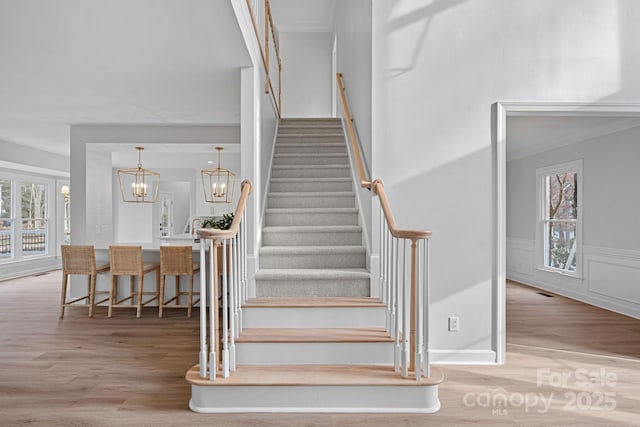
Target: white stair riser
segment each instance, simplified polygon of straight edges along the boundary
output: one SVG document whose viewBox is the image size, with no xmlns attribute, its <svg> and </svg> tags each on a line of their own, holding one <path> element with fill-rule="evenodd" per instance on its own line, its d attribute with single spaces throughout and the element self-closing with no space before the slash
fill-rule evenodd
<svg viewBox="0 0 640 427">
<path fill-rule="evenodd" d="M 341 135 L 343 131 L 342 127 L 340 126 L 327 125 L 323 126 L 299 126 L 285 125 L 279 127 L 278 132 L 278 136 L 295 134 L 316 135 L 324 135 L 328 134 L 335 135 Z"/>
<path fill-rule="evenodd" d="M 295 134 L 288 134 L 284 135 L 278 135 L 276 141 L 277 144 L 284 143 L 340 143 L 344 144 L 344 136 L 340 135 L 332 134 L 321 135 Z"/>
<path fill-rule="evenodd" d="M 346 178 L 350 177 L 350 172 L 348 167 L 337 166 L 335 167 L 310 168 L 300 167 L 288 167 L 284 166 L 278 167 L 272 167 L 272 178 L 339 178 Z"/>
<path fill-rule="evenodd" d="M 285 226 L 340 225 L 358 225 L 358 217 L 357 212 L 323 213 L 266 213 L 266 226 Z"/>
<path fill-rule="evenodd" d="M 329 232 L 325 231 L 316 233 L 314 232 L 298 232 L 294 230 L 287 232 L 281 232 L 273 233 L 269 232 L 265 229 L 263 232 L 263 245 L 268 246 L 331 246 L 360 245 L 362 242 L 362 235 L 360 231 L 343 231 Z"/>
<path fill-rule="evenodd" d="M 287 126 L 302 125 L 307 125 L 311 126 L 318 125 L 316 126 L 335 125 L 341 125 L 341 118 L 325 117 L 323 118 L 285 118 L 281 119 L 281 125 Z"/>
<path fill-rule="evenodd" d="M 348 166 L 348 157 L 345 155 L 327 155 L 323 156 L 319 155 L 304 155 L 294 154 L 288 155 L 275 155 L 273 164 L 277 166 L 290 165 L 343 165 Z"/>
<path fill-rule="evenodd" d="M 288 280 L 284 278 L 280 280 L 264 280 L 256 279 L 256 293 L 257 297 L 355 297 L 368 296 L 370 291 L 370 279 L 347 279 L 325 280 L 300 280 L 294 279 Z"/>
<path fill-rule="evenodd" d="M 276 144 L 275 153 L 276 154 L 342 154 L 346 155 L 347 153 L 344 142 L 334 143 L 287 143 L 283 142 Z"/>
<path fill-rule="evenodd" d="M 291 343 L 278 343 L 236 342 L 237 364 L 263 365 L 312 364 L 388 364 L 393 363 L 393 342 L 366 342 L 362 343 L 348 342 Z"/>
<path fill-rule="evenodd" d="M 347 254 L 343 253 L 331 254 L 289 254 L 285 255 L 267 254 L 260 255 L 260 268 L 267 269 L 281 269 L 285 268 L 300 269 L 339 268 L 366 268 L 366 260 L 364 251 Z"/>
<path fill-rule="evenodd" d="M 345 385 L 295 386 L 236 386 L 228 387 L 192 385 L 192 395 L 189 406 L 192 411 L 202 413 L 297 413 L 435 413 L 441 408 L 438 396 L 438 385 L 420 386 L 367 386 Z"/>
<path fill-rule="evenodd" d="M 244 307 L 243 312 L 243 327 L 252 328 L 379 328 L 385 328 L 385 307 Z"/>
<path fill-rule="evenodd" d="M 274 192 L 351 192 L 353 187 L 351 180 L 337 181 L 338 182 L 318 180 L 311 182 L 301 182 L 297 180 L 293 180 L 289 182 L 284 182 L 272 181 L 270 185 L 270 190 Z"/>
<path fill-rule="evenodd" d="M 327 195 L 301 196 L 294 195 L 288 196 L 278 196 L 268 195 L 268 207 L 271 208 L 355 208 L 355 195 L 331 195 L 331 193 L 327 193 Z"/>
</svg>

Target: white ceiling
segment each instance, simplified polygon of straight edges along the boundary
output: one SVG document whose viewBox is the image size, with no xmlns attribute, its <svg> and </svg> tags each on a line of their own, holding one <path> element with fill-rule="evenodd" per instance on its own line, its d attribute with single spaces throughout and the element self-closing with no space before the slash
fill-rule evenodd
<svg viewBox="0 0 640 427">
<path fill-rule="evenodd" d="M 163 123 L 200 124 L 240 123 L 240 86 L 239 67 L 251 64 L 229 0 L 66 0 L 50 1 L 28 0 L 0 0 L 0 139 L 65 155 L 69 155 L 69 125 L 80 123 Z"/>
<path fill-rule="evenodd" d="M 582 116 L 564 116 L 560 117 L 540 116 L 525 116 L 509 117 L 507 121 L 506 143 L 507 161 L 528 156 L 552 149 L 615 133 L 640 126 L 640 117 L 621 117 L 584 115 Z"/>
<path fill-rule="evenodd" d="M 335 19 L 336 0 L 270 0 L 270 4 L 275 25 L 280 32 L 333 32 Z"/>
</svg>

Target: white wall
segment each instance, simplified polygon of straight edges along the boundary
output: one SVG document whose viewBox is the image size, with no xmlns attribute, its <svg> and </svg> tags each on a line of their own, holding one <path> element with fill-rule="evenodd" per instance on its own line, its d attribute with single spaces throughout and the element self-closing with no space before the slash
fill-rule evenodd
<svg viewBox="0 0 640 427">
<path fill-rule="evenodd" d="M 635 46 L 639 36 L 640 3 L 624 0 L 605 2 L 597 0 L 485 0 L 440 2 L 376 0 L 373 4 L 372 151 L 373 175 L 384 179 L 391 204 L 400 228 L 432 228 L 432 342 L 437 360 L 492 361 L 497 347 L 495 292 L 500 283 L 494 283 L 495 253 L 495 148 L 492 144 L 492 105 L 497 101 L 591 101 L 631 102 L 640 100 L 640 61 Z M 447 316 L 460 316 L 460 332 L 447 332 Z"/>
<path fill-rule="evenodd" d="M 640 168 L 636 165 L 640 155 L 640 128 L 635 128 L 507 162 L 507 274 L 509 278 L 550 290 L 607 308 L 640 318 L 640 289 L 637 285 L 640 281 L 640 229 L 637 225 L 640 200 L 637 196 L 637 185 L 640 180 Z M 583 159 L 583 176 L 579 179 L 584 199 L 579 203 L 583 217 L 583 243 L 582 277 L 578 279 L 535 269 L 536 192 L 535 169 L 577 159 Z"/>
<path fill-rule="evenodd" d="M 320 32 L 310 33 L 286 33 L 280 33 L 280 49 L 282 60 L 282 117 L 332 117 L 332 65 L 333 33 L 324 33 Z"/>
<path fill-rule="evenodd" d="M 371 30 L 372 2 L 367 0 L 336 1 L 335 29 L 336 43 L 336 71 L 343 74 L 343 82 L 346 89 L 349 106 L 360 144 L 361 151 L 366 164 L 367 174 L 370 173 L 372 140 L 371 139 L 371 95 L 372 91 L 371 82 L 372 69 Z M 356 186 L 360 203 L 361 212 L 367 237 L 372 235 L 372 206 L 375 202 L 370 191 Z M 343 111 L 339 93 L 335 93 L 338 100 L 337 112 L 339 116 L 343 116 Z M 374 244 L 374 248 L 368 247 L 369 252 L 375 258 L 378 252 Z M 375 266 L 375 260 L 369 264 Z M 377 178 L 369 176 L 370 180 Z"/>
</svg>

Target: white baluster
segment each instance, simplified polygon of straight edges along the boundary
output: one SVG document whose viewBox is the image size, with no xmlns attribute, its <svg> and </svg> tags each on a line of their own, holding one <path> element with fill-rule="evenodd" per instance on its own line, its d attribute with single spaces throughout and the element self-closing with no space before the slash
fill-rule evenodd
<svg viewBox="0 0 640 427">
<path fill-rule="evenodd" d="M 243 286 L 244 290 L 243 292 L 244 296 L 243 303 L 245 303 L 248 297 L 248 288 L 247 265 L 247 261 L 248 263 L 247 256 L 248 252 L 247 239 L 247 232 L 246 213 L 246 209 L 243 214 L 241 225 L 243 225 L 243 231 L 242 235 L 243 241 L 243 261 L 242 268 Z"/>
<path fill-rule="evenodd" d="M 206 292 L 207 288 L 206 277 L 206 246 L 207 240 L 201 238 L 200 243 L 200 263 L 201 267 L 200 276 L 200 346 L 199 360 L 200 364 L 199 371 L 200 378 L 205 378 L 207 375 L 207 359 L 208 355 L 207 340 Z"/>
<path fill-rule="evenodd" d="M 416 243 L 416 261 L 417 259 L 416 268 L 416 287 L 417 285 L 416 294 L 415 306 L 416 318 L 416 327 L 415 336 L 411 338 L 415 340 L 415 364 L 414 368 L 416 380 L 420 380 L 422 374 L 423 352 L 422 348 L 423 344 L 423 339 L 422 332 L 423 326 L 422 322 L 423 316 L 423 300 L 422 296 L 424 292 L 422 280 L 423 274 L 421 274 L 421 266 L 422 266 L 420 254 L 421 253 L 420 248 L 423 244 L 419 239 Z"/>
<path fill-rule="evenodd" d="M 400 372 L 401 362 L 401 333 L 400 310 L 399 299 L 401 295 L 400 291 L 399 274 L 400 265 L 399 254 L 399 238 L 393 238 L 393 245 L 392 247 L 394 260 L 392 264 L 393 272 L 393 287 L 392 285 L 393 301 L 392 310 L 393 314 L 392 318 L 395 342 L 394 351 L 394 368 L 396 372 Z"/>
<path fill-rule="evenodd" d="M 223 324 L 222 327 L 223 347 L 222 352 L 222 361 L 223 377 L 226 378 L 229 376 L 229 352 L 228 345 L 229 323 L 228 300 L 228 279 L 227 256 L 227 241 L 223 239 L 222 246 L 222 298 L 223 302 L 222 319 Z"/>
<path fill-rule="evenodd" d="M 240 269 L 240 236 L 238 233 L 234 238 L 234 301 L 235 313 L 234 311 L 235 319 L 235 334 L 234 338 L 237 338 L 239 335 L 240 326 L 242 315 L 241 290 Z"/>
<path fill-rule="evenodd" d="M 384 288 L 385 273 L 384 270 L 384 239 L 385 237 L 384 228 L 385 223 L 383 215 L 382 206 L 380 208 L 380 214 L 379 247 L 379 255 L 378 259 L 379 265 L 379 297 L 383 302 L 385 301 Z"/>
<path fill-rule="evenodd" d="M 217 287 L 218 283 L 216 263 L 217 265 L 217 258 L 215 255 L 215 249 L 216 247 L 213 239 L 210 239 L 209 262 L 210 297 L 210 325 L 209 329 L 210 335 L 210 350 L 209 363 L 210 365 L 209 374 L 211 381 L 216 379 L 218 365 L 216 349 L 217 345 L 216 335 L 217 327 Z"/>
<path fill-rule="evenodd" d="M 235 349 L 236 327 L 236 317 L 237 313 L 236 306 L 236 275 L 237 273 L 235 269 L 236 262 L 235 245 L 235 236 L 229 240 L 229 260 L 231 268 L 229 272 L 230 276 L 229 283 L 229 311 L 230 309 L 229 318 L 229 371 L 236 371 L 235 360 Z"/>
<path fill-rule="evenodd" d="M 402 343 L 401 358 L 402 376 L 407 378 L 408 374 L 409 342 L 410 330 L 408 323 L 409 305 L 407 302 L 408 298 L 407 291 L 409 287 L 407 284 L 406 269 L 407 271 L 406 258 L 406 240 L 402 238 L 402 282 L 400 287 L 402 294 Z"/>
<path fill-rule="evenodd" d="M 429 282 L 430 268 L 430 256 L 429 251 L 430 243 L 430 239 L 425 239 L 424 264 L 425 269 L 424 278 L 424 322 L 424 360 L 423 365 L 424 375 L 429 378 L 430 374 L 430 363 L 431 359 L 430 348 L 430 335 L 429 331 L 430 321 L 430 286 Z"/>
</svg>

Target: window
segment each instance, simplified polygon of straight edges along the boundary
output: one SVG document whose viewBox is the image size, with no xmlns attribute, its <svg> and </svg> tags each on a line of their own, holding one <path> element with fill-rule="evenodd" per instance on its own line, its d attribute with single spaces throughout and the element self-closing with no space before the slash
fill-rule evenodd
<svg viewBox="0 0 640 427">
<path fill-rule="evenodd" d="M 22 255 L 26 257 L 36 255 L 46 255 L 48 246 L 47 185 L 39 183 L 26 182 L 21 184 L 21 209 L 22 231 Z"/>
<path fill-rule="evenodd" d="M 553 271 L 575 275 L 579 273 L 581 249 L 581 197 L 582 161 L 575 161 L 536 170 L 539 194 L 538 210 L 540 215 L 538 234 L 539 267 Z"/>
<path fill-rule="evenodd" d="M 41 177 L 10 173 L 4 173 L 0 170 L 0 263 L 5 262 L 20 261 L 55 254 L 55 229 L 52 230 L 49 218 L 51 206 L 55 206 L 55 202 L 50 193 L 50 188 L 54 188 L 54 180 Z"/>
<path fill-rule="evenodd" d="M 14 237 L 14 221 L 12 217 L 12 181 L 5 179 L 0 179 L 0 260 L 13 258 Z"/>
</svg>

